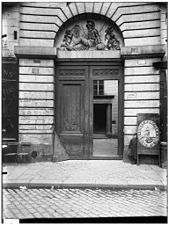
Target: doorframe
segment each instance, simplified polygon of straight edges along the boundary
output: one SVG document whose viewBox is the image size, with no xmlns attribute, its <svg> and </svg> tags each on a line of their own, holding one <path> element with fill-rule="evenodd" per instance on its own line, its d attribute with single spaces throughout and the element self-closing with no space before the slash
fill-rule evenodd
<svg viewBox="0 0 169 225">
<path fill-rule="evenodd" d="M 90 130 L 91 143 L 90 146 L 91 146 L 90 153 L 90 158 L 93 159 L 121 159 L 123 158 L 124 140 L 123 128 L 124 124 L 123 119 L 124 121 L 124 88 L 123 90 L 124 84 L 124 70 L 123 61 L 120 61 L 120 59 L 118 64 L 114 62 L 107 63 L 105 64 L 103 59 L 103 61 L 104 65 L 100 65 L 103 64 L 99 62 L 95 67 L 102 66 L 102 69 L 103 68 L 107 66 L 118 68 L 120 71 L 120 76 L 118 75 L 113 75 L 113 77 L 109 76 L 106 77 L 106 80 L 118 80 L 118 116 L 118 156 L 106 157 L 98 156 L 94 156 L 92 155 L 93 151 L 93 141 L 92 143 L 93 137 L 92 138 L 93 132 L 93 89 L 93 78 L 90 74 L 90 91 L 91 89 L 90 96 L 90 109 L 91 113 L 90 122 L 91 126 L 92 126 Z M 90 73 L 91 75 L 92 74 L 92 70 L 94 67 L 92 64 L 90 67 Z M 104 80 L 102 76 L 101 79 L 103 79 Z M 98 79 L 100 79 L 99 76 Z"/>
<path fill-rule="evenodd" d="M 90 90 L 89 101 L 89 128 L 88 147 L 88 151 L 84 153 L 84 157 L 81 159 L 104 159 L 108 160 L 117 159 L 122 159 L 123 157 L 124 145 L 124 135 L 123 131 L 124 123 L 124 61 L 120 58 L 111 59 L 109 58 L 103 58 L 97 59 L 99 58 L 86 59 L 80 58 L 76 59 L 68 58 L 58 58 L 55 62 L 55 108 L 56 110 L 58 106 L 58 97 L 57 99 L 58 91 L 58 82 L 59 80 L 57 76 L 57 68 L 60 66 L 88 66 L 88 71 L 86 83 L 89 85 Z M 119 82 L 118 96 L 119 100 L 118 107 L 119 116 L 118 119 L 118 150 L 119 156 L 115 157 L 95 157 L 92 155 L 93 151 L 93 136 L 92 138 L 93 132 L 93 78 L 90 74 L 91 66 L 115 66 L 119 68 L 120 70 L 120 78 L 117 79 L 121 82 Z M 56 132 L 58 132 L 57 125 L 59 118 L 58 119 L 58 114 L 55 109 L 55 127 Z"/>
</svg>

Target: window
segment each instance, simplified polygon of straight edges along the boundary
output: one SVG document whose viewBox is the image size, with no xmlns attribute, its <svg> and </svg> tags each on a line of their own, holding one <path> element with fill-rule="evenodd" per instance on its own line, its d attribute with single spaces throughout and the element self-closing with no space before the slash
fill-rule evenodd
<svg viewBox="0 0 169 225">
<path fill-rule="evenodd" d="M 94 96 L 103 96 L 104 94 L 104 81 L 102 80 L 94 80 L 93 84 Z"/>
</svg>

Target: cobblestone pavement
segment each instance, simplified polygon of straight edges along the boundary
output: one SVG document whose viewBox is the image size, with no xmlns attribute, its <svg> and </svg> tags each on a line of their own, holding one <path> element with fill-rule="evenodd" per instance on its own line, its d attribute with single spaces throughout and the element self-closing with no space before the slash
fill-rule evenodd
<svg viewBox="0 0 169 225">
<path fill-rule="evenodd" d="M 77 189 L 79 188 L 71 189 L 23 189 L 3 189 L 3 219 L 12 219 L 51 218 L 78 218 L 111 217 L 116 217 L 157 216 L 167 216 L 167 192 L 158 190 L 127 190 L 105 189 Z"/>
</svg>

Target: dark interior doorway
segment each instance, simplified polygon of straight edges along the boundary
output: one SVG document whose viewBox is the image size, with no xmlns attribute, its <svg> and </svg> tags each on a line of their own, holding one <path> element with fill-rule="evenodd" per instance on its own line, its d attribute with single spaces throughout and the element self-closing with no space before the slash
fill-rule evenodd
<svg viewBox="0 0 169 225">
<path fill-rule="evenodd" d="M 94 104 L 94 115 L 93 113 L 94 119 L 94 133 L 99 134 L 105 134 L 106 132 L 106 104 Z"/>
</svg>

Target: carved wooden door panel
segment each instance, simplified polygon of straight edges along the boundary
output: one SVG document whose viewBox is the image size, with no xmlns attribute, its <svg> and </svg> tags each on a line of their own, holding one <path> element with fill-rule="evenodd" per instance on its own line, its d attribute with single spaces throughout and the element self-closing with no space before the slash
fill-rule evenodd
<svg viewBox="0 0 169 225">
<path fill-rule="evenodd" d="M 87 135 L 87 128 L 88 130 L 87 120 L 88 114 L 85 113 L 88 107 L 87 95 L 86 86 L 86 81 L 85 81 L 87 73 L 87 67 L 81 68 L 77 67 L 67 67 L 65 68 L 59 67 L 58 72 L 59 77 L 58 84 L 59 82 L 58 91 L 58 107 L 59 111 L 57 125 L 58 123 L 58 131 L 60 139 L 66 150 L 70 158 L 84 158 L 86 154 L 85 150 L 88 144 Z"/>
</svg>

